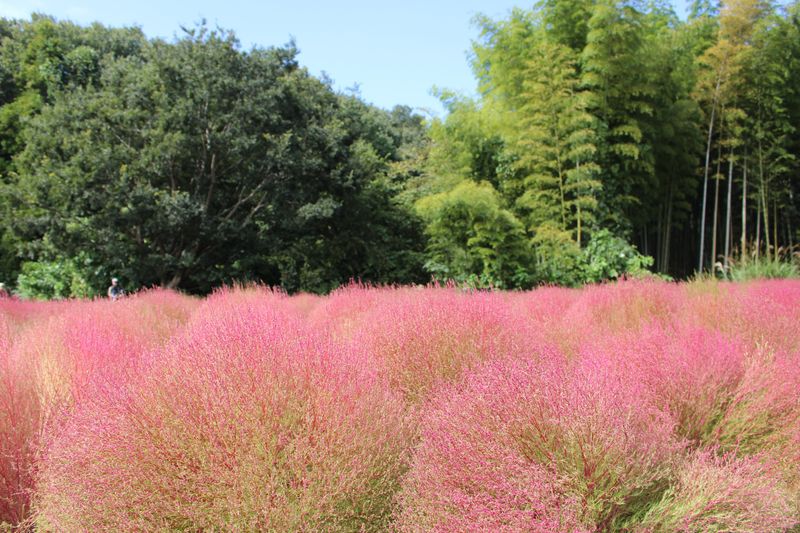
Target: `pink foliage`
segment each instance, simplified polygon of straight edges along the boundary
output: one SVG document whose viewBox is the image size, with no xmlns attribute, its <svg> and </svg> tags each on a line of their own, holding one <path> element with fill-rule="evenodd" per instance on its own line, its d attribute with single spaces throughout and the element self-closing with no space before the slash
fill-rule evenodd
<svg viewBox="0 0 800 533">
<path fill-rule="evenodd" d="M 327 296 L 324 301 L 313 308 L 308 315 L 308 322 L 310 327 L 318 331 L 325 332 L 333 338 L 345 341 L 350 339 L 359 326 L 364 320 L 364 316 L 379 302 L 392 299 L 400 291 L 390 289 L 374 287 L 358 283 L 353 282 L 334 291 Z"/>
<path fill-rule="evenodd" d="M 538 334 L 523 320 L 515 316 L 512 308 L 501 293 L 485 292 L 466 293 L 450 288 L 430 288 L 423 290 L 411 289 L 388 291 L 369 309 L 363 315 L 351 341 L 373 357 L 373 364 L 386 378 L 391 389 L 399 392 L 412 403 L 424 400 L 431 389 L 441 382 L 456 382 L 464 371 L 490 359 L 531 355 L 543 342 Z"/>
<path fill-rule="evenodd" d="M 779 457 L 793 456 L 798 457 L 798 442 L 794 436 L 800 423 L 800 353 L 789 354 L 768 349 L 759 349 L 748 358 L 743 378 L 732 396 L 723 416 L 719 422 L 716 438 L 718 443 L 728 449 L 736 450 L 741 453 L 753 454 L 763 451 Z M 800 463 L 790 465 L 787 474 L 795 479 L 800 477 Z"/>
<path fill-rule="evenodd" d="M 800 354 L 800 280 L 768 280 L 746 285 L 741 288 L 741 318 L 736 323 L 740 333 L 757 345 L 765 346 L 788 353 Z"/>
<path fill-rule="evenodd" d="M 714 448 L 697 452 L 681 468 L 674 484 L 665 494 L 663 499 L 652 507 L 636 528 L 640 531 L 677 531 L 684 532 L 707 531 L 721 531 L 747 533 L 755 531 L 785 531 L 798 524 L 797 516 L 792 516 L 792 511 L 788 504 L 789 499 L 772 464 L 761 457 L 738 458 L 732 454 L 720 454 Z"/>
<path fill-rule="evenodd" d="M 49 433 L 55 432 L 70 415 L 79 399 L 92 399 L 98 387 L 116 389 L 126 380 L 128 374 L 122 370 L 135 364 L 145 351 L 165 341 L 188 317 L 194 308 L 194 300 L 166 291 L 151 291 L 117 302 L 99 300 L 91 302 L 48 303 L 12 301 L 5 309 L 12 307 L 11 320 L 0 314 L 0 330 L 16 334 L 0 333 L 0 344 L 4 344 L 0 362 L 0 520 L 13 524 L 20 524 L 28 517 L 39 455 Z"/>
<path fill-rule="evenodd" d="M 635 330 L 653 323 L 669 323 L 679 310 L 682 299 L 682 289 L 680 285 L 654 281 L 621 281 L 614 284 L 588 286 L 581 290 L 575 302 L 565 314 L 563 323 L 573 327 L 588 327 L 596 332 L 602 331 L 606 334 Z"/>
<path fill-rule="evenodd" d="M 33 483 L 33 471 L 40 431 L 39 421 L 41 409 L 34 386 L 31 361 L 14 361 L 11 356 L 12 347 L 7 319 L 0 315 L 0 521 L 12 524 L 19 524 L 29 515 L 31 490 Z"/>
<path fill-rule="evenodd" d="M 410 531 L 460 531 L 471 523 L 482 524 L 474 530 L 542 531 L 570 531 L 608 526 L 632 501 L 659 489 L 670 473 L 672 460 L 682 448 L 672 435 L 672 420 L 646 402 L 647 394 L 642 384 L 624 377 L 602 359 L 588 358 L 572 366 L 556 353 L 542 353 L 539 359 L 495 361 L 472 373 L 460 387 L 443 388 L 422 420 L 422 439 L 404 487 L 399 529 Z"/>
<path fill-rule="evenodd" d="M 463 291 L 454 287 L 396 288 L 350 284 L 325 297 L 287 294 L 258 286 L 221 290 L 202 301 L 167 291 L 150 291 L 117 301 L 26 302 L 0 299 L 0 521 L 19 528 L 66 531 L 171 530 L 428 531 L 780 531 L 796 526 L 800 511 L 800 281 L 679 284 L 627 281 L 576 290 L 545 288 L 525 293 Z"/>
<path fill-rule="evenodd" d="M 206 302 L 205 314 L 195 319 L 183 336 L 160 353 L 157 361 L 120 393 L 106 395 L 72 418 L 47 451 L 39 482 L 39 524 L 58 530 L 222 529 L 229 530 L 260 530 L 381 529 L 389 518 L 391 498 L 404 468 L 412 434 L 400 404 L 388 391 L 378 387 L 358 356 L 309 333 L 297 313 L 276 294 L 256 289 L 246 296 L 237 291 L 218 293 Z"/>
<path fill-rule="evenodd" d="M 678 324 L 667 326 L 652 324 L 634 332 L 622 332 L 616 335 L 595 335 L 585 341 L 582 349 L 583 357 L 595 357 L 621 367 L 620 372 L 639 381 L 645 386 L 647 398 L 676 421 L 676 434 L 698 445 L 713 442 L 719 423 L 745 374 L 745 351 L 741 343 L 715 331 Z"/>
</svg>

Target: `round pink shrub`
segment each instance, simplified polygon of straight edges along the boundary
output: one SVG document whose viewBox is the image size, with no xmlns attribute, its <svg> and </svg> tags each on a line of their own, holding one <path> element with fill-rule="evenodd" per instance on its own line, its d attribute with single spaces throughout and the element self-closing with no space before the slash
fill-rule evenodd
<svg viewBox="0 0 800 533">
<path fill-rule="evenodd" d="M 635 380 L 628 380 L 602 359 L 587 359 L 571 364 L 557 353 L 542 353 L 538 359 L 494 360 L 468 375 L 462 384 L 441 388 L 421 420 L 422 439 L 403 487 L 398 523 L 400 531 L 590 531 L 608 528 L 660 493 L 671 474 L 673 460 L 683 447 L 672 436 L 672 420 L 649 404 L 645 389 Z"/>
<path fill-rule="evenodd" d="M 0 314 L 0 522 L 5 526 L 18 526 L 28 517 L 30 509 L 31 488 L 33 487 L 34 467 L 40 428 L 39 423 L 41 408 L 34 385 L 34 369 L 30 361 L 15 360 L 12 355 L 11 327 L 4 316 Z"/>
<path fill-rule="evenodd" d="M 787 353 L 800 353 L 800 280 L 763 280 L 738 287 L 741 294 L 740 320 L 737 321 L 738 333 L 751 341 L 755 346 L 768 347 Z"/>
<path fill-rule="evenodd" d="M 800 447 L 800 370 L 800 353 L 788 354 L 763 348 L 752 354 L 748 359 L 744 375 L 718 425 L 716 440 L 725 450 L 730 450 L 738 456 L 763 455 L 774 461 L 786 484 L 794 502 L 794 516 L 800 520 Z"/>
<path fill-rule="evenodd" d="M 789 354 L 778 352 L 765 348 L 751 353 L 747 359 L 743 377 L 734 393 L 728 406 L 718 425 L 717 436 L 719 443 L 729 449 L 735 449 L 742 453 L 754 454 L 777 447 L 784 450 L 792 444 L 792 432 L 800 426 L 800 402 L 797 395 L 800 390 L 800 354 Z"/>
<path fill-rule="evenodd" d="M 691 283 L 686 286 L 686 298 L 680 312 L 680 318 L 684 323 L 699 325 L 737 337 L 748 343 L 748 348 L 753 350 L 766 347 L 785 352 L 797 352 L 800 348 L 800 280 L 764 280 L 738 284 L 717 282 Z"/>
<path fill-rule="evenodd" d="M 35 321 L 59 314 L 69 307 L 71 302 L 63 301 L 54 301 L 46 302 L 38 301 L 22 300 L 15 298 L 0 298 L 0 316 L 5 316 L 12 333 L 17 329 Z"/>
<path fill-rule="evenodd" d="M 619 365 L 619 373 L 640 381 L 654 405 L 674 419 L 676 434 L 697 446 L 717 443 L 720 421 L 725 415 L 745 374 L 746 352 L 741 342 L 715 331 L 691 326 L 650 324 L 637 331 L 593 336 L 583 342 L 582 355 L 606 359 L 608 364 Z"/>
<path fill-rule="evenodd" d="M 115 302 L 105 299 L 90 301 L 72 301 L 62 314 L 48 322 L 44 332 L 39 326 L 27 335 L 24 343 L 19 343 L 16 357 L 34 359 L 37 367 L 37 385 L 47 412 L 63 411 L 63 416 L 68 416 L 72 406 L 83 398 L 93 396 L 97 388 L 117 389 L 128 380 L 129 376 L 140 365 L 148 352 L 164 344 L 187 322 L 197 306 L 197 300 L 171 291 L 157 289 L 142 292 Z"/>
<path fill-rule="evenodd" d="M 465 293 L 455 289 L 428 288 L 424 290 L 395 290 L 380 300 L 362 316 L 357 330 L 352 337 L 352 343 L 372 355 L 376 369 L 386 378 L 391 389 L 399 392 L 411 403 L 418 403 L 424 400 L 431 389 L 441 382 L 456 382 L 463 372 L 487 360 L 502 357 L 525 357 L 536 352 L 539 337 L 513 311 L 502 293 L 480 292 Z"/>
<path fill-rule="evenodd" d="M 564 313 L 563 324 L 565 328 L 577 328 L 588 333 L 614 334 L 625 331 L 636 331 L 643 326 L 655 323 L 669 323 L 679 310 L 683 295 L 681 287 L 676 284 L 659 281 L 630 280 L 608 284 L 588 286 L 582 288 L 572 306 Z"/>
<path fill-rule="evenodd" d="M 45 409 L 38 381 L 38 362 L 34 353 L 25 353 L 23 348 L 34 339 L 39 343 L 48 340 L 52 326 L 60 321 L 55 317 L 63 307 L 39 302 L 25 302 L 6 298 L 0 300 L 0 524 L 4 527 L 23 527 L 30 514 L 31 498 L 34 485 L 36 461 L 43 429 L 42 424 Z"/>
<path fill-rule="evenodd" d="M 289 302 L 295 310 L 305 317 L 308 317 L 318 306 L 323 304 L 326 300 L 325 297 L 316 294 L 304 293 L 291 295 Z"/>
<path fill-rule="evenodd" d="M 11 349 L 12 341 L 12 328 L 11 321 L 4 313 L 0 313 L 0 355 L 6 356 Z"/>
<path fill-rule="evenodd" d="M 788 504 L 789 498 L 773 466 L 761 457 L 737 458 L 732 454 L 719 454 L 717 450 L 700 450 L 686 461 L 679 471 L 675 482 L 659 502 L 652 506 L 637 524 L 628 524 L 629 530 L 642 531 L 667 531 L 684 532 L 717 531 L 749 533 L 754 532 L 775 532 L 786 531 L 799 523 Z"/>
<path fill-rule="evenodd" d="M 363 322 L 366 314 L 380 302 L 390 300 L 407 289 L 382 288 L 354 282 L 351 283 L 334 290 L 308 313 L 307 318 L 309 325 L 317 331 L 325 332 L 333 338 L 338 340 L 345 341 L 350 340 Z"/>
<path fill-rule="evenodd" d="M 99 396 L 79 408 L 46 451 L 38 479 L 37 524 L 44 529 L 72 531 L 148 531 L 179 530 L 254 531 L 378 531 L 387 529 L 392 509 L 392 499 L 406 466 L 412 434 L 399 400 L 378 386 L 358 356 L 311 334 L 283 299 L 260 288 L 249 292 L 225 291 L 208 298 L 185 333 L 153 356 L 152 363 L 118 392 Z"/>
<path fill-rule="evenodd" d="M 12 312 L 0 315 L 0 520 L 17 527 L 29 517 L 31 496 L 34 490 L 38 457 L 49 433 L 56 432 L 80 399 L 92 396 L 97 387 L 116 389 L 126 379 L 127 369 L 136 364 L 145 351 L 165 341 L 186 319 L 194 306 L 193 299 L 165 291 L 151 291 L 114 303 L 105 300 L 50 303 L 11 301 L 4 307 L 17 306 Z"/>
<path fill-rule="evenodd" d="M 569 310 L 580 297 L 580 290 L 555 287 L 541 287 L 531 291 L 510 293 L 507 297 L 515 315 L 529 323 L 529 328 L 547 342 L 558 347 L 564 354 L 574 354 L 580 345 L 585 333 L 580 323 L 572 323 L 565 319 Z"/>
</svg>

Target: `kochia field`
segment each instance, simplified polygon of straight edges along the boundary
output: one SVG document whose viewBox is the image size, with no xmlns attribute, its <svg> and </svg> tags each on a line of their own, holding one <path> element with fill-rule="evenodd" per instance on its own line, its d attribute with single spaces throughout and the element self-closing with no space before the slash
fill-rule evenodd
<svg viewBox="0 0 800 533">
<path fill-rule="evenodd" d="M 800 281 L 767 281 L 738 284 L 703 282 L 685 284 L 629 281 L 580 289 L 541 288 L 530 292 L 482 292 L 449 287 L 379 288 L 351 285 L 326 296 L 289 296 L 261 287 L 224 289 L 203 300 L 161 290 L 144 292 L 118 301 L 28 302 L 0 299 L 0 521 L 26 531 L 534 531 L 664 531 L 792 531 L 800 522 Z"/>
</svg>

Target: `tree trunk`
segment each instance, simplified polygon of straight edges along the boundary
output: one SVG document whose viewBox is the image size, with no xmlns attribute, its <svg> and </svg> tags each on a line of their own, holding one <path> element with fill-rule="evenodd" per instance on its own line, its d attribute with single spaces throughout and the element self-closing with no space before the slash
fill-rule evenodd
<svg viewBox="0 0 800 533">
<path fill-rule="evenodd" d="M 718 151 L 718 160 L 717 169 L 715 177 L 714 208 L 712 229 L 713 227 L 712 236 L 712 250 L 711 261 L 712 273 L 715 269 L 717 255 L 717 245 L 718 223 L 719 186 L 721 167 L 721 142 Z"/>
<path fill-rule="evenodd" d="M 718 217 L 719 186 L 719 176 L 715 180 L 714 205 L 712 231 L 712 248 L 711 261 L 712 271 L 716 268 L 717 250 Z"/>
<path fill-rule="evenodd" d="M 662 272 L 666 274 L 669 269 L 669 258 L 671 235 L 671 221 L 673 206 L 674 188 L 674 184 L 670 184 L 665 225 L 665 230 L 662 255 Z"/>
<path fill-rule="evenodd" d="M 646 224 L 643 227 L 643 249 L 644 255 L 650 255 L 649 253 L 648 238 L 648 230 Z"/>
<path fill-rule="evenodd" d="M 657 221 L 656 236 L 656 244 L 655 265 L 656 271 L 661 272 L 662 270 L 662 261 L 663 239 L 663 220 L 666 207 L 665 203 L 661 203 L 659 206 Z"/>
<path fill-rule="evenodd" d="M 746 208 L 747 210 L 747 157 L 745 154 L 743 169 L 742 203 L 742 221 L 741 244 L 740 242 L 741 250 L 741 258 L 740 260 L 743 264 L 746 260 L 746 239 L 747 217 Z"/>
<path fill-rule="evenodd" d="M 173 289 L 173 290 L 177 289 L 181 281 L 182 277 L 182 273 L 177 271 L 166 285 L 167 289 Z"/>
<path fill-rule="evenodd" d="M 764 235 L 766 250 L 765 254 L 768 261 L 772 261 L 772 254 L 770 238 L 769 212 L 767 196 L 767 191 L 764 191 L 765 187 L 762 187 L 761 191 L 762 211 L 764 227 Z"/>
<path fill-rule="evenodd" d="M 734 151 L 732 147 L 729 159 L 728 180 L 727 197 L 726 220 L 724 254 L 724 258 L 723 263 L 726 274 L 728 270 L 728 260 L 730 253 L 731 222 L 732 200 L 732 188 L 733 166 L 733 157 Z"/>
<path fill-rule="evenodd" d="M 761 211 L 763 215 L 764 231 L 766 250 L 766 257 L 769 262 L 771 259 L 771 252 L 769 226 L 769 212 L 767 198 L 767 184 L 765 180 L 763 164 L 763 152 L 760 139 L 758 148 L 759 154 L 759 163 L 760 189 Z"/>
<path fill-rule="evenodd" d="M 709 123 L 704 171 L 703 194 L 702 206 L 700 224 L 700 240 L 698 266 L 698 272 L 702 272 L 704 265 L 705 223 L 706 219 L 708 179 L 710 164 L 710 155 L 713 132 L 713 127 L 715 115 L 717 95 L 721 81 L 718 79 L 713 101 L 712 106 L 712 111 Z"/>
<path fill-rule="evenodd" d="M 776 261 L 779 260 L 779 245 L 778 234 L 779 236 L 778 227 L 777 200 L 777 199 L 773 199 L 773 233 L 774 237 L 773 241 L 774 249 L 774 258 Z"/>
<path fill-rule="evenodd" d="M 757 200 L 756 228 L 755 249 L 755 260 L 758 261 L 760 257 L 760 251 L 761 219 L 761 204 L 760 200 Z"/>
</svg>

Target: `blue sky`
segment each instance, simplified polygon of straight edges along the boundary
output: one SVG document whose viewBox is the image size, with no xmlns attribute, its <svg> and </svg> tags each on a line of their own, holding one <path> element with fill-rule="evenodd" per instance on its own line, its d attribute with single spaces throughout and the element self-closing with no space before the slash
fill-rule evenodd
<svg viewBox="0 0 800 533">
<path fill-rule="evenodd" d="M 245 48 L 285 44 L 293 36 L 300 50 L 300 63 L 316 76 L 325 71 L 340 91 L 358 85 L 363 100 L 385 108 L 400 104 L 410 105 L 424 112 L 442 115 L 442 107 L 430 91 L 433 85 L 467 94 L 474 93 L 475 83 L 467 59 L 471 41 L 478 35 L 470 20 L 480 12 L 494 18 L 503 18 L 514 6 L 529 8 L 534 3 L 517 0 L 432 0 L 378 1 L 374 0 L 302 1 L 271 0 L 256 2 L 237 0 L 216 1 L 198 0 L 115 2 L 100 0 L 0 0 L 0 17 L 27 18 L 33 10 L 83 24 L 97 21 L 113 27 L 139 25 L 149 37 L 171 38 L 180 31 L 180 26 L 192 26 L 205 17 L 210 25 L 234 30 Z M 685 0 L 675 0 L 681 8 Z"/>
</svg>

